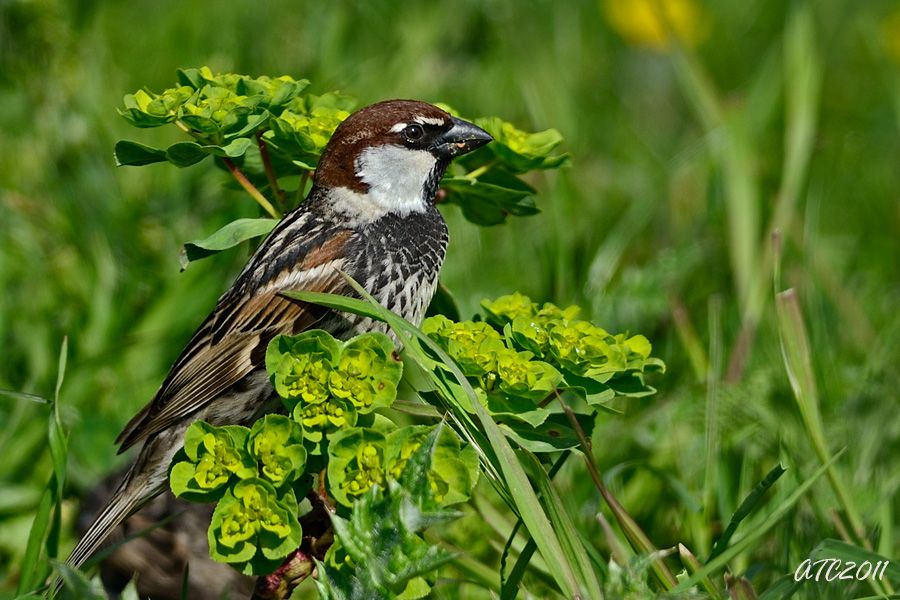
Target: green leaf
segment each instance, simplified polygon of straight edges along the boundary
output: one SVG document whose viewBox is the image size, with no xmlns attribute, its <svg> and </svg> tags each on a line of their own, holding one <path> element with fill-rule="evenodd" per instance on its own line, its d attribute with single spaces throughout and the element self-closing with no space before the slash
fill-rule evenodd
<svg viewBox="0 0 900 600">
<path fill-rule="evenodd" d="M 494 169 L 475 179 L 464 177 L 445 177 L 441 182 L 441 188 L 447 192 L 445 202 L 459 205 L 468 220 L 478 225 L 487 226 L 504 223 L 508 216 L 527 216 L 539 213 L 531 197 L 536 192 L 533 188 L 520 179 L 499 169 Z"/>
<path fill-rule="evenodd" d="M 81 572 L 62 562 L 53 561 L 53 567 L 58 573 L 64 584 L 64 590 L 73 598 L 80 600 L 107 600 L 107 596 L 103 593 L 102 588 L 99 584 L 94 584 Z"/>
<path fill-rule="evenodd" d="M 175 143 L 169 146 L 165 152 L 165 159 L 172 164 L 179 167 L 186 167 L 197 163 L 209 156 L 210 152 L 207 147 L 201 145 L 195 142 L 184 141 Z"/>
<path fill-rule="evenodd" d="M 704 565 L 701 569 L 693 573 L 687 578 L 682 578 L 676 587 L 669 591 L 676 593 L 686 591 L 706 577 L 724 567 L 729 561 L 749 548 L 774 527 L 788 512 L 806 492 L 833 464 L 843 453 L 843 450 L 837 453 L 827 462 L 820 467 L 809 477 L 805 480 L 783 501 L 762 520 L 759 524 L 740 539 Z"/>
<path fill-rule="evenodd" d="M 140 166 L 167 161 L 166 151 L 128 140 L 120 140 L 115 144 L 114 151 L 114 155 L 117 166 Z"/>
<path fill-rule="evenodd" d="M 578 580 L 587 598 L 602 598 L 602 593 L 596 572 L 590 561 L 589 556 L 570 514 L 568 507 L 563 501 L 544 468 L 534 455 L 525 450 L 518 453 L 523 459 L 523 464 L 535 482 L 540 495 L 540 500 L 554 528 L 558 533 L 561 544 L 569 562 L 577 570 Z"/>
<path fill-rule="evenodd" d="M 179 167 L 186 167 L 195 164 L 210 155 L 222 157 L 236 158 L 244 155 L 253 144 L 251 139 L 242 137 L 235 139 L 226 145 L 202 144 L 195 142 L 178 142 L 168 147 L 165 153 L 166 160 Z"/>
<path fill-rule="evenodd" d="M 178 81 L 181 85 L 191 87 L 195 89 L 198 89 L 204 85 L 205 81 L 197 68 L 189 68 L 187 69 L 177 69 L 176 73 Z"/>
<path fill-rule="evenodd" d="M 205 239 L 189 241 L 185 243 L 180 259 L 182 264 L 182 269 L 186 268 L 189 263 L 233 247 L 245 241 L 266 235 L 278 224 L 278 220 L 266 218 L 246 218 L 232 221 Z"/>
<path fill-rule="evenodd" d="M 468 500 L 479 475 L 477 455 L 470 446 L 461 447 L 459 439 L 451 429 L 440 424 L 433 426 L 409 426 L 397 429 L 387 435 L 385 446 L 385 469 L 389 479 L 397 480 L 406 475 L 406 468 L 409 460 L 435 433 L 435 428 L 440 428 L 431 450 L 430 468 L 424 475 L 430 486 L 429 495 L 433 495 L 439 505 L 447 506 Z"/>
<path fill-rule="evenodd" d="M 509 438 L 516 442 L 519 446 L 533 453 L 548 453 L 579 448 L 579 438 L 564 415 L 559 413 L 551 413 L 538 425 L 532 425 L 511 416 L 504 419 L 501 427 Z M 593 430 L 595 421 L 595 414 L 586 415 L 576 413 L 576 418 L 588 437 Z"/>
<path fill-rule="evenodd" d="M 57 363 L 57 376 L 53 400 L 50 404 L 47 426 L 48 443 L 53 467 L 53 471 L 40 499 L 28 536 L 16 594 L 23 594 L 32 589 L 47 576 L 48 565 L 47 559 L 53 559 L 57 557 L 61 523 L 62 503 L 66 477 L 66 464 L 68 452 L 68 438 L 62 426 L 59 407 L 60 393 L 66 370 L 68 351 L 68 341 L 64 336 Z M 43 546 L 45 557 L 40 556 Z"/>
<path fill-rule="evenodd" d="M 770 470 L 767 474 L 744 499 L 733 515 L 728 525 L 722 535 L 716 542 L 706 562 L 710 562 L 727 548 L 730 541 L 741 521 L 748 517 L 761 502 L 766 492 L 787 470 L 779 464 Z"/>
<path fill-rule="evenodd" d="M 431 301 L 426 311 L 426 316 L 442 315 L 452 320 L 457 321 L 461 320 L 458 306 L 455 299 L 450 291 L 444 284 L 439 282 Z"/>
<path fill-rule="evenodd" d="M 900 583 L 900 566 L 897 562 L 877 553 L 843 541 L 834 539 L 826 539 L 819 543 L 810 553 L 809 558 L 814 561 L 826 558 L 834 558 L 839 559 L 845 563 L 854 562 L 859 565 L 867 561 L 873 565 L 877 563 L 888 563 L 883 572 L 886 578 L 895 583 Z"/>
</svg>

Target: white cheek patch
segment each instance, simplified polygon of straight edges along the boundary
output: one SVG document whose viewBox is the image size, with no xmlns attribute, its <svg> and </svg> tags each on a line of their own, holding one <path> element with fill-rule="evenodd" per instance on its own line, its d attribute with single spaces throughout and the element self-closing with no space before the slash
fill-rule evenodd
<svg viewBox="0 0 900 600">
<path fill-rule="evenodd" d="M 356 162 L 356 173 L 362 182 L 370 186 L 367 195 L 372 203 L 389 212 L 394 212 L 404 215 L 414 212 L 423 212 L 426 208 L 426 202 L 423 197 L 424 187 L 436 164 L 436 158 L 426 150 L 414 150 L 395 145 L 389 144 L 367 148 L 362 151 Z"/>
</svg>

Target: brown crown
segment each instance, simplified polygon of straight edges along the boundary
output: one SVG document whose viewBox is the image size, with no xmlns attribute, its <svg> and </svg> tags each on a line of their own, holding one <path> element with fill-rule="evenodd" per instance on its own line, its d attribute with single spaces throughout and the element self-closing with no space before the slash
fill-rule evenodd
<svg viewBox="0 0 900 600">
<path fill-rule="evenodd" d="M 392 127 L 398 123 L 410 122 L 416 117 L 436 118 L 449 121 L 450 115 L 437 107 L 421 101 L 395 99 L 384 101 L 365 107 L 353 113 L 338 126 L 319 160 L 314 179 L 315 184 L 326 187 L 345 187 L 358 192 L 366 192 L 369 187 L 357 177 L 355 170 L 355 161 L 362 149 L 390 143 L 403 143 L 399 133 L 390 131 Z"/>
</svg>

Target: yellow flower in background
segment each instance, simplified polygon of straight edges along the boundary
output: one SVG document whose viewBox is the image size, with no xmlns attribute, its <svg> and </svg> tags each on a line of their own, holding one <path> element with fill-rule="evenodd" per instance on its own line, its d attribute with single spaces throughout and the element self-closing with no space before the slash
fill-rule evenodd
<svg viewBox="0 0 900 600">
<path fill-rule="evenodd" d="M 630 44 L 664 51 L 668 48 L 670 35 L 688 46 L 695 46 L 707 36 L 707 14 L 694 0 L 602 0 L 603 11 L 612 29 Z"/>
<path fill-rule="evenodd" d="M 882 38 L 886 53 L 895 63 L 900 63 L 900 7 L 885 18 L 882 24 Z"/>
</svg>

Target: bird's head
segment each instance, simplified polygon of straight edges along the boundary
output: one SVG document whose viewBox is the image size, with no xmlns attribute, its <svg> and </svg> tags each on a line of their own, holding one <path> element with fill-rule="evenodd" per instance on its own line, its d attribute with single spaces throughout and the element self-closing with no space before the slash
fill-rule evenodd
<svg viewBox="0 0 900 600">
<path fill-rule="evenodd" d="M 488 133 L 471 123 L 454 117 L 435 106 L 423 102 L 408 100 L 388 100 L 368 106 L 352 114 L 338 126 L 322 155 L 315 173 L 314 183 L 326 193 L 326 198 L 341 212 L 366 220 L 373 220 L 390 213 L 403 215 L 426 210 L 433 202 L 441 178 L 451 159 L 480 147 L 493 139 Z"/>
</svg>

